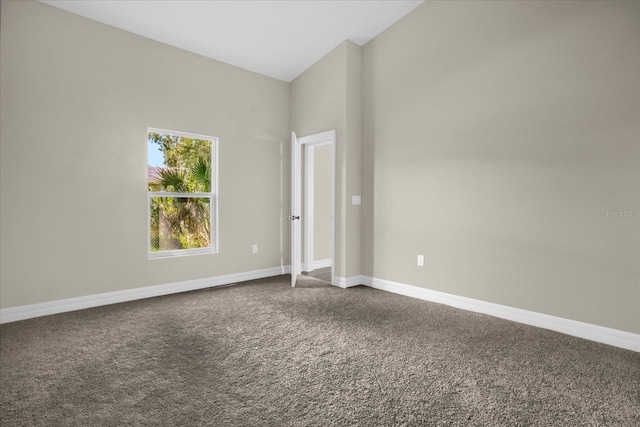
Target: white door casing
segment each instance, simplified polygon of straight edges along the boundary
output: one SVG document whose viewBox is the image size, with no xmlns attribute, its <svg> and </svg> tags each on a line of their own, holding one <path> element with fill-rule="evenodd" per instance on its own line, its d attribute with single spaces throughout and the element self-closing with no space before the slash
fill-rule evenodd
<svg viewBox="0 0 640 427">
<path fill-rule="evenodd" d="M 331 186 L 332 192 L 331 196 L 332 242 L 332 254 L 331 261 L 332 271 L 331 278 L 333 284 L 335 280 L 335 243 L 336 245 L 335 233 L 335 149 L 336 134 L 335 129 L 299 138 L 292 131 L 292 144 L 291 155 L 292 159 L 291 180 L 291 214 L 288 218 L 291 223 L 291 286 L 295 287 L 297 276 L 302 272 L 302 258 L 301 254 L 302 250 L 301 216 L 302 200 L 301 147 L 308 147 L 320 145 L 331 144 L 332 148 L 331 175 L 332 179 Z"/>
</svg>

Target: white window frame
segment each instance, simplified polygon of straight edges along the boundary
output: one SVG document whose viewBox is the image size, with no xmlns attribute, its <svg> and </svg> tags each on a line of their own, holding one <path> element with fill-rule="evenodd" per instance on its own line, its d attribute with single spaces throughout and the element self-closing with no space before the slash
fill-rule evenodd
<svg viewBox="0 0 640 427">
<path fill-rule="evenodd" d="M 155 192 L 147 191 L 147 250 L 149 259 L 156 259 L 204 254 L 218 253 L 219 246 L 218 231 L 218 138 L 206 135 L 198 134 L 155 128 L 147 128 L 147 141 L 149 133 L 168 134 L 174 136 L 196 139 L 208 140 L 212 143 L 211 150 L 211 192 L 196 192 L 192 193 L 174 192 L 165 192 L 167 191 Z M 179 249 L 155 252 L 151 252 L 151 199 L 154 197 L 205 198 L 210 198 L 210 238 L 211 246 L 206 248 Z"/>
</svg>

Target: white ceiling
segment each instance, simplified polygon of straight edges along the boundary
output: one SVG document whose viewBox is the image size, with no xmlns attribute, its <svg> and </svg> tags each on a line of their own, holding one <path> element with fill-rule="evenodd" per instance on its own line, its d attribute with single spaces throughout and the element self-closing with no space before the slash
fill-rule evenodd
<svg viewBox="0 0 640 427">
<path fill-rule="evenodd" d="M 202 0 L 41 0 L 42 2 L 109 25 L 155 40 L 255 72 L 289 82 L 344 40 L 348 39 L 360 45 L 364 44 L 422 3 L 424 0 L 292 0 L 286 1 L 264 0 L 252 1 L 246 0 L 224 1 Z"/>
</svg>

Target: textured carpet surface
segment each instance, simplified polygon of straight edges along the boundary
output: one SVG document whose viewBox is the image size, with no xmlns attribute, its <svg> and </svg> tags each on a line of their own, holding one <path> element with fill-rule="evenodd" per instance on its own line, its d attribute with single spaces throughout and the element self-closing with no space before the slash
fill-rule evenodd
<svg viewBox="0 0 640 427">
<path fill-rule="evenodd" d="M 0 423 L 4 426 L 119 426 L 123 425 L 160 426 L 284 426 L 547 425 L 640 425 L 640 354 L 520 324 L 363 287 L 341 290 L 311 278 L 301 277 L 297 289 L 289 288 L 287 275 L 230 286 L 132 302 L 0 325 Z"/>
</svg>

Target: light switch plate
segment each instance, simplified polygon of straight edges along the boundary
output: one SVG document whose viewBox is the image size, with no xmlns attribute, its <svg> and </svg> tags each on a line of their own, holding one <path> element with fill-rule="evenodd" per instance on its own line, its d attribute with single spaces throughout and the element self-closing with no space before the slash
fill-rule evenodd
<svg viewBox="0 0 640 427">
<path fill-rule="evenodd" d="M 353 195 L 352 198 L 352 205 L 361 205 L 361 196 L 359 195 Z"/>
</svg>

